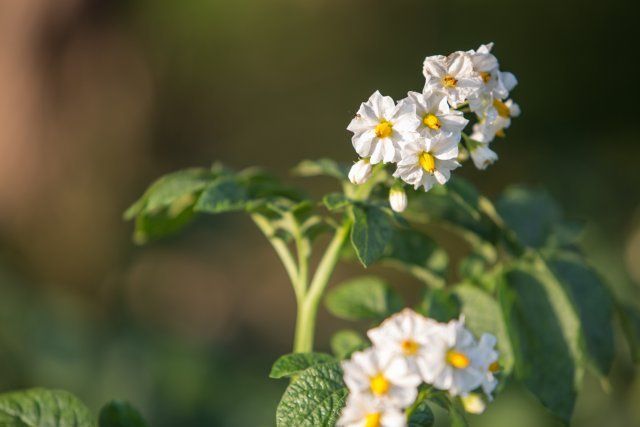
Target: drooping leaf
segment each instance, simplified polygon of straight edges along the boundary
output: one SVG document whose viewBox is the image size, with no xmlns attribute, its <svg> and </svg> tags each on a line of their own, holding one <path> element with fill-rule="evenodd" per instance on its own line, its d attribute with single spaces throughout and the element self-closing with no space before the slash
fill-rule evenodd
<svg viewBox="0 0 640 427">
<path fill-rule="evenodd" d="M 388 284 L 376 276 L 362 276 L 342 283 L 330 290 L 325 299 L 325 304 L 328 310 L 337 317 L 349 320 L 359 320 L 364 319 L 381 320 L 401 309 L 404 304 L 399 294 Z"/>
<path fill-rule="evenodd" d="M 272 378 L 277 379 L 285 377 L 290 377 L 303 371 L 309 367 L 328 362 L 335 361 L 334 357 L 328 354 L 312 352 L 313 353 L 294 353 L 281 356 L 273 365 L 269 376 Z"/>
<path fill-rule="evenodd" d="M 511 342 L 515 363 L 515 375 L 539 400 L 552 414 L 565 423 L 570 421 L 576 398 L 577 388 L 582 376 L 582 370 L 579 364 L 580 356 L 579 346 L 580 336 L 580 327 L 578 319 L 570 303 L 563 290 L 552 275 L 537 261 L 517 264 L 505 272 L 504 279 L 499 286 L 500 303 Z"/>
<path fill-rule="evenodd" d="M 196 198 L 192 195 L 186 195 L 181 199 L 177 199 L 172 206 L 155 211 L 149 212 L 142 212 L 135 218 L 134 243 L 141 245 L 160 238 L 173 234 L 186 226 L 194 217 L 193 205 Z"/>
<path fill-rule="evenodd" d="M 530 247 L 539 248 L 545 246 L 562 216 L 561 210 L 548 193 L 538 190 L 530 190 L 520 186 L 515 186 L 507 189 L 496 203 L 497 210 L 509 228 L 514 231 L 521 243 Z"/>
<path fill-rule="evenodd" d="M 28 390 L 0 394 L 0 426 L 7 427 L 95 427 L 96 423 L 93 416 L 89 410 L 81 401 L 66 391 L 37 388 Z"/>
<path fill-rule="evenodd" d="M 448 263 L 448 257 L 445 251 L 440 247 L 429 237 L 419 231 L 410 229 L 398 228 L 394 232 L 390 242 L 386 249 L 383 257 L 384 261 L 392 265 L 408 272 L 429 285 L 440 287 L 444 285 L 446 272 Z"/>
<path fill-rule="evenodd" d="M 100 412 L 98 425 L 101 427 L 147 427 L 148 425 L 142 416 L 132 405 L 127 402 L 116 400 L 114 400 L 105 405 Z"/>
<path fill-rule="evenodd" d="M 284 394 L 278 406 L 276 414 L 277 427 L 286 427 L 295 426 L 299 427 L 334 426 L 345 403 L 348 392 L 342 378 L 343 374 L 338 362 L 329 362 L 311 367 L 300 373 L 295 380 L 291 382 Z"/>
<path fill-rule="evenodd" d="M 547 257 L 546 261 L 551 271 L 562 286 L 569 298 L 580 321 L 586 357 L 600 375 L 605 376 L 609 373 L 614 358 L 613 303 L 611 295 L 599 276 L 576 254 L 566 253 L 556 253 Z"/>
<path fill-rule="evenodd" d="M 234 177 L 230 176 L 226 177 L 221 177 L 206 186 L 203 191 L 194 207 L 195 212 L 199 212 L 215 214 L 226 212 L 241 210 L 243 209 L 247 200 L 247 194 L 245 189 L 238 183 Z"/>
<path fill-rule="evenodd" d="M 325 158 L 316 160 L 303 160 L 293 169 L 293 173 L 299 176 L 308 177 L 319 176 L 323 175 L 333 177 L 341 181 L 348 180 L 349 165 L 344 164 L 340 164 L 331 159 Z"/>
<path fill-rule="evenodd" d="M 419 305 L 416 309 L 419 312 L 424 315 L 440 322 L 448 322 L 448 321 L 459 317 L 460 311 L 460 304 L 456 297 L 447 290 L 443 289 L 432 289 L 426 291 Z"/>
<path fill-rule="evenodd" d="M 202 168 L 189 168 L 162 176 L 151 185 L 141 198 L 137 201 L 125 212 L 124 217 L 127 221 L 144 212 L 150 212 L 157 211 L 170 206 L 177 200 L 188 196 L 192 196 L 200 191 L 210 182 L 216 177 L 210 170 Z"/>
<path fill-rule="evenodd" d="M 376 261 L 383 255 L 386 246 L 393 234 L 393 228 L 389 217 L 381 208 L 374 206 L 357 206 L 355 205 L 350 207 L 354 223 L 351 230 L 351 242 L 358 258 L 366 268 Z"/>
<path fill-rule="evenodd" d="M 475 286 L 468 284 L 463 284 L 455 287 L 453 292 L 459 301 L 461 314 L 465 315 L 465 324 L 475 335 L 479 339 L 483 333 L 489 333 L 494 335 L 497 339 L 497 348 L 499 352 L 499 356 L 501 371 L 507 374 L 511 372 L 513 365 L 513 354 L 509 338 L 499 304 L 491 295 Z"/>
<path fill-rule="evenodd" d="M 331 347 L 332 351 L 337 358 L 341 360 L 349 358 L 354 352 L 363 350 L 367 348 L 371 345 L 361 334 L 353 330 L 340 330 L 333 335 L 331 339 Z"/>
<path fill-rule="evenodd" d="M 617 308 L 617 312 L 620 318 L 622 327 L 623 330 L 628 343 L 632 359 L 634 363 L 640 363 L 640 309 L 626 304 L 619 304 Z"/>
<path fill-rule="evenodd" d="M 433 425 L 435 421 L 434 415 L 426 400 L 422 400 L 410 408 L 408 415 L 407 424 L 408 427 L 429 427 Z"/>
</svg>

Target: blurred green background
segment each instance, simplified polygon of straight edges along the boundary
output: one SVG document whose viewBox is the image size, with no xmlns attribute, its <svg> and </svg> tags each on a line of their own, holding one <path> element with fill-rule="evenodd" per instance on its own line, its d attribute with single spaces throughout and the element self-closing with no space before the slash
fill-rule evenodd
<svg viewBox="0 0 640 427">
<path fill-rule="evenodd" d="M 271 249 L 245 217 L 228 215 L 201 221 L 179 236 L 138 249 L 130 242 L 131 225 L 122 222 L 121 213 L 157 175 L 189 165 L 207 165 L 217 159 L 237 168 L 260 163 L 283 177 L 302 158 L 332 157 L 346 161 L 355 159 L 346 126 L 361 102 L 377 89 L 397 99 L 422 87 L 421 62 L 426 55 L 474 48 L 492 40 L 503 69 L 513 71 L 521 82 L 512 95 L 524 111 L 503 139 L 494 144 L 501 161 L 483 173 L 467 167 L 459 172 L 492 197 L 513 182 L 545 188 L 562 203 L 569 218 L 586 221 L 585 249 L 618 295 L 637 304 L 640 284 L 640 154 L 635 101 L 638 95 L 632 50 L 640 35 L 630 0 L 589 1 L 425 0 L 180 0 L 4 0 L 0 2 L 0 378 L 0 391 L 37 385 L 69 389 L 96 409 L 106 400 L 119 396 L 137 405 L 154 426 L 269 426 L 285 383 L 266 378 L 275 357 L 290 350 L 294 316 L 294 301 L 285 275 Z M 618 356 L 609 385 L 587 375 L 573 424 L 583 426 L 640 426 L 640 381 L 619 336 Z M 474 426 L 534 426 L 555 425 L 527 393 L 514 386 L 498 397 L 485 416 L 471 420 Z M 322 311 L 317 346 L 326 350 L 330 333 L 343 324 Z M 419 285 L 404 276 L 390 276 L 400 289 L 411 294 Z M 337 279 L 362 272 L 358 265 L 339 268 Z M 319 181 L 314 190 L 331 190 L 331 183 Z"/>
</svg>

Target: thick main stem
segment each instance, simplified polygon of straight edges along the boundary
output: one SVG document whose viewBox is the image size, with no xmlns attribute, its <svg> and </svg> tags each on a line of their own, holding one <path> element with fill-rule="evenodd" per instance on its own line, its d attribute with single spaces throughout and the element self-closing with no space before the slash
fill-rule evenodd
<svg viewBox="0 0 640 427">
<path fill-rule="evenodd" d="M 340 251 L 346 240 L 350 230 L 352 222 L 350 218 L 346 218 L 342 226 L 336 230 L 334 236 L 329 244 L 325 253 L 318 266 L 307 292 L 302 300 L 298 300 L 297 320 L 294 341 L 294 352 L 309 352 L 313 350 L 316 317 L 318 307 L 320 300 L 338 261 L 340 255 Z"/>
</svg>

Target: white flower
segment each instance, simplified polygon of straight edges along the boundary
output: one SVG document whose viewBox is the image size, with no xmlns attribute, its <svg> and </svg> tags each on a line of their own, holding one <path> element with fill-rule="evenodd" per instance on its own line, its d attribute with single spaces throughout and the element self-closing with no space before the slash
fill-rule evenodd
<svg viewBox="0 0 640 427">
<path fill-rule="evenodd" d="M 351 183 L 358 185 L 365 183 L 370 177 L 372 172 L 372 166 L 368 159 L 364 158 L 366 159 L 361 159 L 352 166 L 349 172 L 348 176 Z"/>
<path fill-rule="evenodd" d="M 420 382 L 420 377 L 409 370 L 407 366 L 402 360 L 392 357 L 389 353 L 376 351 L 374 347 L 360 352 L 355 352 L 350 360 L 342 362 L 344 373 L 344 380 L 352 395 L 373 399 L 384 405 L 388 405 L 399 408 L 407 407 L 413 403 L 417 395 L 417 387 Z"/>
<path fill-rule="evenodd" d="M 512 117 L 518 117 L 521 113 L 520 107 L 510 99 L 504 102 L 498 99 L 493 99 L 490 106 L 486 107 L 483 112 L 484 116 L 480 116 L 480 122 L 474 125 L 471 137 L 477 141 L 487 143 L 492 141 L 497 136 L 504 137 L 504 130 L 510 126 Z"/>
<path fill-rule="evenodd" d="M 423 73 L 426 78 L 425 88 L 430 88 L 445 92 L 451 105 L 456 107 L 465 102 L 468 98 L 473 96 L 482 87 L 482 79 L 479 74 L 474 71 L 472 62 L 469 54 L 465 52 L 455 52 L 446 57 L 439 55 L 431 56 L 426 58 L 423 65 Z"/>
<path fill-rule="evenodd" d="M 399 150 L 403 144 L 414 139 L 416 135 L 415 131 L 419 125 L 419 121 L 415 115 L 414 107 L 406 103 L 396 105 L 391 97 L 382 96 L 378 90 L 366 102 L 362 103 L 355 117 L 346 128 L 353 133 L 352 143 L 357 153 L 362 157 L 368 157 L 371 164 L 395 162 L 399 159 Z"/>
<path fill-rule="evenodd" d="M 396 407 L 381 404 L 378 400 L 360 395 L 351 395 L 348 399 L 345 407 L 342 412 L 341 416 L 337 423 L 337 427 L 406 427 L 406 415 Z"/>
<path fill-rule="evenodd" d="M 444 184 L 449 180 L 451 171 L 461 165 L 456 160 L 458 153 L 458 141 L 441 135 L 433 139 L 427 139 L 421 138 L 403 147 L 401 154 L 401 159 L 397 164 L 397 168 L 393 176 L 402 180 L 411 185 L 416 189 L 422 186 L 427 192 L 435 183 Z"/>
<path fill-rule="evenodd" d="M 432 138 L 443 132 L 454 139 L 460 139 L 460 134 L 468 122 L 461 112 L 451 109 L 448 103 L 448 98 L 446 93 L 434 90 L 427 86 L 422 93 L 414 92 L 409 92 L 408 97 L 399 102 L 407 102 L 414 105 L 420 124 L 418 131 L 420 135 L 426 138 Z"/>
<path fill-rule="evenodd" d="M 492 98 L 504 99 L 508 97 L 509 93 L 517 84 L 517 80 L 513 74 L 509 72 L 503 72 L 499 70 L 499 64 L 497 59 L 491 52 L 494 43 L 490 43 L 485 45 L 481 45 L 477 51 L 472 50 L 468 52 L 471 58 L 475 72 L 479 74 L 483 82 L 482 88 L 478 93 L 487 95 Z"/>
<path fill-rule="evenodd" d="M 478 170 L 482 170 L 486 169 L 486 167 L 494 163 L 498 159 L 498 155 L 494 151 L 490 149 L 488 143 L 480 143 L 475 141 L 474 140 L 475 144 L 469 144 L 469 152 L 474 164 Z"/>
<path fill-rule="evenodd" d="M 405 361 L 409 369 L 419 373 L 424 377 L 423 370 L 428 369 L 424 362 L 424 357 L 430 346 L 430 338 L 441 325 L 433 320 L 426 318 L 410 309 L 404 309 L 403 311 L 388 318 L 379 326 L 368 331 L 368 336 L 378 351 L 388 353 L 392 356 Z"/>
<path fill-rule="evenodd" d="M 392 187 L 389 192 L 389 202 L 391 207 L 393 211 L 398 212 L 402 212 L 406 209 L 408 202 L 407 195 L 405 191 L 400 187 Z"/>
<path fill-rule="evenodd" d="M 481 386 L 489 401 L 493 399 L 492 394 L 497 386 L 498 382 L 494 374 L 498 372 L 500 368 L 498 361 L 498 353 L 495 349 L 497 342 L 496 337 L 485 332 L 481 337 L 474 355 L 475 360 L 484 370 L 485 374 Z"/>
<path fill-rule="evenodd" d="M 425 370 L 424 381 L 439 389 L 448 390 L 451 395 L 465 395 L 480 386 L 485 379 L 487 369 L 483 364 L 484 360 L 476 356 L 477 344 L 471 332 L 465 328 L 463 320 L 452 320 L 438 331 L 430 342 L 429 352 L 425 355 L 425 362 L 429 368 Z"/>
</svg>

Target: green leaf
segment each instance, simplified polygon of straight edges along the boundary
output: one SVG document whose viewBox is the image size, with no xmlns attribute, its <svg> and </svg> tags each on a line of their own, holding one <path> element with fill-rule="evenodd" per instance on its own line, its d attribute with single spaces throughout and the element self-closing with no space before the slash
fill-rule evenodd
<svg viewBox="0 0 640 427">
<path fill-rule="evenodd" d="M 536 248 L 545 246 L 561 217 L 561 210 L 548 193 L 538 190 L 530 190 L 520 186 L 507 188 L 496 204 L 497 210 L 505 222 L 514 232 L 522 244 Z"/>
<path fill-rule="evenodd" d="M 451 427 L 467 427 L 468 425 L 464 408 L 459 397 L 454 397 L 450 396 L 444 392 L 432 390 L 429 393 L 429 399 L 447 411 L 451 422 Z"/>
<path fill-rule="evenodd" d="M 345 282 L 331 289 L 325 299 L 325 303 L 328 310 L 337 317 L 349 320 L 359 320 L 364 319 L 381 320 L 398 311 L 402 308 L 404 304 L 402 299 L 392 287 L 378 277 L 372 276 L 363 276 Z"/>
<path fill-rule="evenodd" d="M 426 400 L 422 400 L 416 405 L 411 408 L 408 415 L 408 427 L 429 427 L 433 425 L 435 421 L 434 415 Z"/>
<path fill-rule="evenodd" d="M 140 245 L 174 233 L 181 229 L 191 221 L 194 217 L 193 204 L 195 200 L 193 196 L 188 195 L 182 199 L 174 201 L 174 205 L 156 212 L 143 212 L 136 217 L 134 236 L 134 242 Z"/>
<path fill-rule="evenodd" d="M 620 304 L 617 308 L 617 312 L 620 318 L 623 331 L 627 340 L 630 350 L 632 361 L 635 363 L 640 363 L 640 309 L 627 305 Z"/>
<path fill-rule="evenodd" d="M 578 320 L 562 288 L 539 260 L 534 260 L 529 263 L 522 262 L 506 271 L 502 282 L 499 286 L 500 302 L 515 358 L 515 375 L 540 401 L 554 415 L 568 425 L 575 404 L 577 388 L 582 376 L 582 371 L 579 365 L 579 351 L 580 329 Z"/>
<path fill-rule="evenodd" d="M 335 361 L 311 367 L 300 373 L 298 377 L 288 386 L 277 408 L 276 419 L 278 427 L 288 427 L 292 426 L 301 427 L 334 426 L 345 403 L 348 392 L 342 378 L 343 374 L 339 364 Z"/>
<path fill-rule="evenodd" d="M 489 294 L 475 286 L 468 284 L 463 284 L 455 287 L 453 292 L 459 301 L 461 313 L 465 315 L 465 325 L 479 338 L 484 332 L 493 334 L 497 339 L 497 348 L 499 352 L 501 371 L 506 374 L 510 373 L 513 367 L 513 353 L 499 303 Z"/>
<path fill-rule="evenodd" d="M 602 282 L 599 276 L 577 255 L 566 252 L 562 254 L 555 254 L 546 258 L 547 264 L 567 294 L 580 320 L 582 334 L 586 355 L 590 363 L 600 375 L 606 376 L 610 371 L 614 356 L 613 301 L 608 289 Z"/>
<path fill-rule="evenodd" d="M 388 263 L 403 270 L 407 271 L 427 284 L 438 287 L 444 286 L 446 273 L 448 264 L 448 257 L 445 251 L 436 244 L 431 238 L 416 230 L 408 229 L 396 229 L 393 234 L 390 244 L 386 248 L 383 259 Z"/>
<path fill-rule="evenodd" d="M 65 391 L 36 388 L 28 390 L 0 394 L 0 425 L 6 427 L 95 427 L 95 421 L 92 414 L 84 404 L 73 395 Z"/>
<path fill-rule="evenodd" d="M 417 311 L 426 316 L 440 322 L 447 322 L 452 319 L 458 318 L 460 313 L 460 304 L 456 297 L 447 290 L 441 289 L 433 289 L 431 290 L 427 290 L 420 304 L 417 308 Z"/>
<path fill-rule="evenodd" d="M 354 223 L 351 230 L 351 242 L 358 258 L 366 268 L 376 261 L 383 255 L 385 248 L 393 233 L 393 229 L 388 215 L 380 208 L 373 206 L 355 206 L 350 207 Z"/>
<path fill-rule="evenodd" d="M 349 358 L 354 352 L 363 350 L 370 347 L 370 343 L 359 333 L 353 330 L 344 329 L 337 332 L 331 337 L 331 348 L 336 357 L 341 360 Z"/>
<path fill-rule="evenodd" d="M 214 214 L 233 211 L 242 210 L 247 200 L 247 195 L 245 189 L 237 183 L 233 177 L 220 177 L 208 185 L 203 191 L 193 209 L 197 212 L 211 213 Z"/>
<path fill-rule="evenodd" d="M 99 427 L 147 427 L 148 425 L 139 412 L 131 405 L 127 402 L 116 400 L 114 400 L 105 405 L 100 412 L 99 419 Z"/>
<path fill-rule="evenodd" d="M 281 356 L 273 365 L 269 376 L 272 378 L 277 379 L 285 377 L 290 377 L 301 372 L 310 367 L 323 363 L 335 361 L 335 358 L 328 354 L 311 352 L 313 353 L 294 353 Z"/>
<path fill-rule="evenodd" d="M 141 198 L 137 201 L 125 212 L 124 217 L 126 220 L 130 220 L 143 212 L 156 211 L 171 205 L 177 200 L 189 195 L 193 195 L 203 189 L 214 177 L 212 172 L 203 168 L 189 168 L 162 176 L 151 185 Z"/>
<path fill-rule="evenodd" d="M 306 177 L 323 176 L 330 176 L 343 181 L 348 179 L 349 165 L 344 164 L 340 164 L 331 159 L 324 158 L 316 160 L 304 160 L 295 167 L 292 172 L 296 175 Z"/>
<path fill-rule="evenodd" d="M 336 211 L 344 208 L 352 204 L 352 201 L 348 198 L 342 193 L 331 193 L 323 197 L 323 202 L 327 209 L 331 211 Z"/>
</svg>

